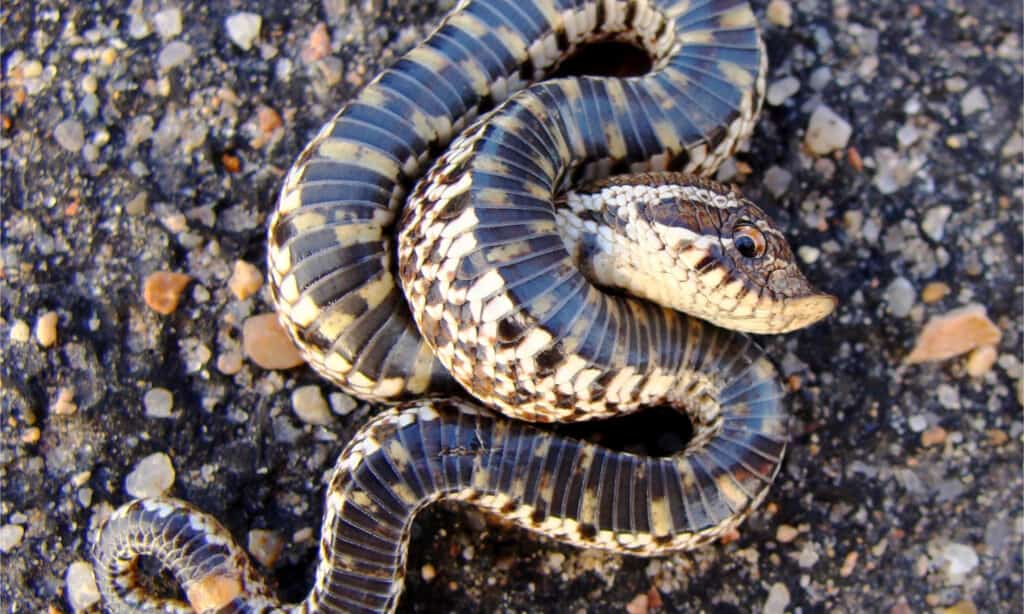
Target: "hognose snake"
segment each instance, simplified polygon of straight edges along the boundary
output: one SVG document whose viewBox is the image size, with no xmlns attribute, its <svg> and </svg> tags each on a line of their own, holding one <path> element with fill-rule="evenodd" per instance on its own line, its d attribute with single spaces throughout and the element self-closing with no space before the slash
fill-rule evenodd
<svg viewBox="0 0 1024 614">
<path fill-rule="evenodd" d="M 772 366 L 748 338 L 680 315 L 675 308 L 733 330 L 780 333 L 812 323 L 832 312 L 835 300 L 809 287 L 781 234 L 760 209 L 729 188 L 695 177 L 710 174 L 751 130 L 764 95 L 765 55 L 751 9 L 738 0 L 478 0 L 460 2 L 433 34 L 351 99 L 307 147 L 287 177 L 270 229 L 268 261 L 275 302 L 289 332 L 315 370 L 364 400 L 393 401 L 455 393 L 461 386 L 509 420 L 460 400 L 426 400 L 387 410 L 364 426 L 340 456 L 328 492 L 314 591 L 295 611 L 390 611 L 400 596 L 410 524 L 418 509 L 442 497 L 469 501 L 531 529 L 573 544 L 647 556 L 702 545 L 737 525 L 764 497 L 781 463 L 787 437 L 781 390 Z M 172 498 L 130 502 L 111 516 L 96 547 L 97 576 L 109 610 L 264 611 L 280 609 L 229 534 L 213 519 Z M 669 457 L 642 457 L 563 437 L 522 422 L 574 421 L 617 415 L 660 403 L 686 410 L 696 434 L 685 450 Z M 582 43 L 613 38 L 645 49 L 654 63 L 649 74 L 626 78 L 578 77 L 539 81 Z M 178 579 L 191 604 L 156 600 L 140 588 L 136 570 L 139 556 L 153 556 Z M 423 168 L 443 151 L 422 182 Z M 620 170 L 639 174 L 603 179 Z"/>
</svg>

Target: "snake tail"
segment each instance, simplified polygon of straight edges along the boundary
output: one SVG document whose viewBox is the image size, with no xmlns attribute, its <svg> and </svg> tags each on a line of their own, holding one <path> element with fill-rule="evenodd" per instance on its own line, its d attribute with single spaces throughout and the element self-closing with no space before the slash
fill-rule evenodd
<svg viewBox="0 0 1024 614">
<path fill-rule="evenodd" d="M 703 361 L 720 364 L 726 375 L 717 402 L 722 411 L 695 425 L 696 435 L 684 451 L 668 457 L 644 457 L 557 435 L 525 423 L 507 420 L 456 400 L 413 404 L 385 411 L 363 426 L 340 457 L 329 486 L 315 585 L 305 602 L 290 607 L 276 604 L 241 550 L 216 520 L 174 499 L 144 499 L 127 504 L 112 515 L 96 547 L 97 576 L 112 612 L 158 611 L 263 612 L 391 612 L 402 592 L 411 523 L 419 509 L 441 498 L 460 500 L 499 514 L 524 527 L 575 545 L 646 556 L 699 547 L 733 529 L 763 498 L 780 466 L 787 442 L 786 416 L 776 372 L 752 344 L 740 347 L 704 336 Z M 139 588 L 138 557 L 154 556 L 173 573 L 192 603 L 152 602 Z"/>
</svg>

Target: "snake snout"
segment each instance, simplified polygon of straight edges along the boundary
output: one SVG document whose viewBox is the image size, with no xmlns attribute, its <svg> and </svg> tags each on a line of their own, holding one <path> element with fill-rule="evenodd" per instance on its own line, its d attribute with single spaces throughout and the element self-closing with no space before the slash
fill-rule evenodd
<svg viewBox="0 0 1024 614">
<path fill-rule="evenodd" d="M 769 286 L 778 294 L 781 304 L 780 308 L 785 317 L 786 323 L 775 333 L 785 333 L 808 326 L 823 319 L 832 313 L 838 304 L 838 299 L 834 296 L 820 291 L 813 287 L 796 265 L 792 264 L 774 272 L 769 277 Z"/>
</svg>

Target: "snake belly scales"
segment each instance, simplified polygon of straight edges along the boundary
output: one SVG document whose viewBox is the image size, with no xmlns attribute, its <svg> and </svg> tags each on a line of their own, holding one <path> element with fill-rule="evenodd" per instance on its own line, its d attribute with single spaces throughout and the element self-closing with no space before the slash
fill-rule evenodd
<svg viewBox="0 0 1024 614">
<path fill-rule="evenodd" d="M 285 182 L 269 232 L 268 261 L 273 295 L 282 321 L 311 366 L 336 384 L 368 401 L 407 402 L 370 419 L 342 452 L 329 483 L 315 586 L 301 605 L 280 605 L 220 523 L 183 502 L 167 498 L 135 500 L 112 513 L 94 549 L 98 583 L 109 611 L 310 612 L 378 612 L 394 610 L 401 592 L 410 527 L 417 510 L 441 498 L 465 500 L 537 532 L 575 545 L 646 556 L 698 547 L 734 528 L 761 502 L 778 471 L 788 438 L 778 375 L 754 342 L 739 332 L 776 333 L 802 327 L 828 315 L 836 301 L 807 284 L 781 234 L 760 210 L 733 190 L 704 179 L 749 135 L 761 104 L 766 62 L 754 15 L 744 1 L 477 0 L 460 2 L 428 39 L 387 69 L 342 108 L 302 153 Z M 524 422 L 585 421 L 661 404 L 687 412 L 695 435 L 684 450 L 666 457 L 642 457 L 559 435 Z M 543 79 L 581 44 L 610 39 L 634 44 L 649 53 L 653 69 L 643 76 Z M 140 557 L 154 557 L 178 582 L 189 603 L 148 595 L 138 574 Z M 461 386 L 496 413 L 455 397 Z"/>
</svg>

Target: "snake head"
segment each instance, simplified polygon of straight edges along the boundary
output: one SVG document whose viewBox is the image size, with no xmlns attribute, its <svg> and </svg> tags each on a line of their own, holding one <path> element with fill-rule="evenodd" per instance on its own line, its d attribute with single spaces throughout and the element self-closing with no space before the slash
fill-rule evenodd
<svg viewBox="0 0 1024 614">
<path fill-rule="evenodd" d="M 796 259 L 783 234 L 763 210 L 731 188 L 706 180 L 675 173 L 651 173 L 634 182 L 616 180 L 612 187 L 620 193 L 610 194 L 606 201 L 634 197 L 638 204 L 633 235 L 640 238 L 626 251 L 633 250 L 625 259 L 639 264 L 633 271 L 619 276 L 617 285 L 667 307 L 679 310 L 721 326 L 746 332 L 765 334 L 783 333 L 807 326 L 829 315 L 837 304 L 836 298 L 815 289 L 799 269 Z M 659 262 L 661 273 L 655 278 L 639 269 L 650 269 L 649 262 Z"/>
</svg>

